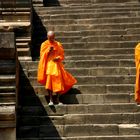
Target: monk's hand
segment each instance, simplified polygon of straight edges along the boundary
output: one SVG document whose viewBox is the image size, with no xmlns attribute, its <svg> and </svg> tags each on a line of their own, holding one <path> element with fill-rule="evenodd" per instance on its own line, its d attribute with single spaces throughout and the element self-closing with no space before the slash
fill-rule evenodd
<svg viewBox="0 0 140 140">
<path fill-rule="evenodd" d="M 58 57 L 57 57 L 53 59 L 54 62 L 58 62 L 60 58 Z"/>
<path fill-rule="evenodd" d="M 49 50 L 49 52 L 51 52 L 55 49 L 54 48 L 52 45 Z"/>
</svg>

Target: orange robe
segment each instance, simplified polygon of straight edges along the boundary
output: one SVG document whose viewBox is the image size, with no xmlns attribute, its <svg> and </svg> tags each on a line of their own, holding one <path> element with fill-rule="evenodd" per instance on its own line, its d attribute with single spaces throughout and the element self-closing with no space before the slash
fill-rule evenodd
<svg viewBox="0 0 140 140">
<path fill-rule="evenodd" d="M 77 82 L 75 78 L 69 73 L 65 70 L 63 65 L 62 62 L 64 59 L 64 51 L 62 46 L 59 42 L 55 41 L 56 42 L 52 43 L 48 40 L 46 40 L 46 41 L 42 43 L 40 53 L 40 59 L 38 67 L 38 72 L 37 79 L 40 84 L 45 85 L 45 88 L 50 90 L 54 92 L 54 93 L 58 93 L 62 94 L 65 93 Z M 51 45 L 54 48 L 52 52 L 49 52 Z M 55 59 L 56 57 L 60 59 L 57 61 L 53 61 L 54 57 Z"/>
<path fill-rule="evenodd" d="M 135 57 L 136 71 L 136 78 L 135 91 L 135 101 L 139 103 L 140 103 L 140 43 L 138 43 L 135 49 Z"/>
</svg>

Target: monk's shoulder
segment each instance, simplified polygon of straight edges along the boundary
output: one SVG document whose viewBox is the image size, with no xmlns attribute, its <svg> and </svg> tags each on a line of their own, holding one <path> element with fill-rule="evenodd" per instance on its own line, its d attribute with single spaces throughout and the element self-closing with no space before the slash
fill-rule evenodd
<svg viewBox="0 0 140 140">
<path fill-rule="evenodd" d="M 44 43 L 43 41 L 41 45 L 45 45 L 48 44 L 48 40 L 45 40 Z"/>
<path fill-rule="evenodd" d="M 56 42 L 58 46 L 62 47 L 62 44 L 58 41 L 56 41 Z"/>
<path fill-rule="evenodd" d="M 140 48 L 140 44 L 139 42 L 136 46 L 137 50 L 138 49 Z"/>
</svg>

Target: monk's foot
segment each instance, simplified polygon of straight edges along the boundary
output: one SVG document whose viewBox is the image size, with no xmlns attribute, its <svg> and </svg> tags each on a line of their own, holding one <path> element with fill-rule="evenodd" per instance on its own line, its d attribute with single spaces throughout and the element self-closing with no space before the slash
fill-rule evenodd
<svg viewBox="0 0 140 140">
<path fill-rule="evenodd" d="M 48 105 L 50 106 L 54 106 L 54 104 L 51 100 Z"/>
<path fill-rule="evenodd" d="M 59 107 L 60 106 L 64 104 L 61 102 L 58 103 Z"/>
</svg>

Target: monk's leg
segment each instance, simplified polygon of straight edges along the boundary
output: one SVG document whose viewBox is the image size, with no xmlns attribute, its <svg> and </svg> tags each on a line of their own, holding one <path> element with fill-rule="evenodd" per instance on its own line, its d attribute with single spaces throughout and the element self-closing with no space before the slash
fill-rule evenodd
<svg viewBox="0 0 140 140">
<path fill-rule="evenodd" d="M 49 105 L 53 105 L 53 94 L 52 96 L 53 92 L 50 90 L 48 90 L 50 100 Z"/>
<path fill-rule="evenodd" d="M 60 100 L 60 94 L 58 92 L 57 97 L 57 101 L 58 105 L 63 105 L 62 101 L 61 103 Z"/>
</svg>

